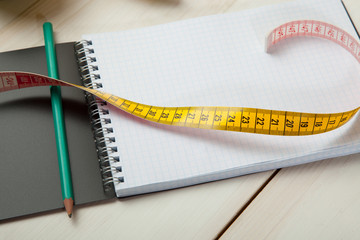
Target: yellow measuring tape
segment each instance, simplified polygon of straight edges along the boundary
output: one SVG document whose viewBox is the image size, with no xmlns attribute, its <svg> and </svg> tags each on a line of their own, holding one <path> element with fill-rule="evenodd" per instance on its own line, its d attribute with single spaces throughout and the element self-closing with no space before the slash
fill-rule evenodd
<svg viewBox="0 0 360 240">
<path fill-rule="evenodd" d="M 163 124 L 196 128 L 245 132 L 274 135 L 308 135 L 322 133 L 335 129 L 343 125 L 351 119 L 358 111 L 360 107 L 346 112 L 323 114 L 283 111 L 269 110 L 256 108 L 234 107 L 166 107 L 152 106 L 140 103 L 133 102 L 114 95 L 96 90 L 54 79 L 41 75 L 31 73 L 19 72 L 0 72 L 0 92 L 29 87 L 57 85 L 62 86 L 70 86 L 78 88 L 90 93 L 104 100 L 118 108 L 128 113 L 147 120 Z M 267 37 L 266 48 L 268 50 L 278 42 L 284 39 L 297 36 L 314 36 L 328 39 L 342 46 L 347 50 L 360 62 L 360 43 L 349 34 L 337 27 L 330 24 L 318 21 L 308 20 L 290 22 L 282 25 L 273 30 Z"/>
</svg>

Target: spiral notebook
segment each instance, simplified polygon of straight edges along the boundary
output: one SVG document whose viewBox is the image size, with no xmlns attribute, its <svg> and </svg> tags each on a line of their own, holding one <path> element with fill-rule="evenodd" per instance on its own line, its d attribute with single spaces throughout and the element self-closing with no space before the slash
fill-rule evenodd
<svg viewBox="0 0 360 240">
<path fill-rule="evenodd" d="M 276 52 L 270 55 L 263 51 L 266 33 L 284 22 L 299 19 L 315 19 L 337 25 L 356 37 L 356 32 L 340 0 L 299 0 L 240 12 L 203 17 L 151 27 L 121 32 L 85 35 L 82 41 L 76 43 L 58 44 L 57 49 L 60 74 L 61 79 L 112 93 L 130 100 L 150 105 L 167 106 L 237 106 L 311 112 L 329 112 L 349 110 L 360 105 L 354 101 L 357 88 L 358 63 L 346 51 L 330 42 L 320 39 L 294 39 L 284 42 Z M 358 152 L 360 144 L 360 125 L 354 120 L 337 130 L 319 135 L 302 137 L 283 137 L 167 126 L 142 120 L 127 114 L 98 99 L 74 89 L 62 88 L 74 189 L 75 204 L 178 188 L 276 168 L 285 167 Z M 8 196 L 0 198 L 1 219 L 54 209 L 62 207 L 62 203 L 48 89 L 37 88 L 10 92 L 0 95 L 2 137 L 0 146 L 3 157 L 0 170 L 0 192 L 7 192 Z M 45 55 L 41 47 L 0 54 L 0 70 L 17 70 L 46 74 Z"/>
<path fill-rule="evenodd" d="M 341 48 L 326 40 L 297 38 L 287 42 L 270 56 L 263 51 L 265 34 L 275 27 L 290 20 L 303 19 L 323 20 L 341 27 L 356 37 L 356 33 L 341 2 L 337 0 L 326 0 L 309 1 L 305 0 L 270 6 L 254 10 L 205 17 L 146 28 L 121 32 L 85 35 L 82 49 L 89 71 L 85 79 L 88 85 L 133 101 L 156 106 L 236 106 L 296 111 L 319 112 L 334 112 L 355 108 L 359 102 L 355 102 L 357 78 L 359 68 L 356 60 Z M 96 105 L 101 121 L 101 128 L 109 140 L 103 147 L 113 170 L 106 178 L 114 181 L 116 194 L 120 197 L 180 187 L 282 167 L 358 152 L 360 141 L 360 129 L 351 122 L 343 128 L 329 133 L 303 137 L 282 137 L 166 126 L 137 119 L 101 102 Z M 343 86 L 345 92 L 339 93 L 337 85 L 343 81 L 349 81 L 348 86 Z"/>
</svg>

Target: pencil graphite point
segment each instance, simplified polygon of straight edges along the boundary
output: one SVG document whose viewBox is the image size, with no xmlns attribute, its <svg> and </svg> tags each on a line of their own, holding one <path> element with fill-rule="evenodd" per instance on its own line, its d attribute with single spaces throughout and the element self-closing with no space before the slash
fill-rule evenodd
<svg viewBox="0 0 360 240">
<path fill-rule="evenodd" d="M 74 203 L 72 198 L 66 198 L 65 200 L 64 198 L 64 203 L 65 209 L 70 219 L 72 216 L 73 205 Z"/>
</svg>

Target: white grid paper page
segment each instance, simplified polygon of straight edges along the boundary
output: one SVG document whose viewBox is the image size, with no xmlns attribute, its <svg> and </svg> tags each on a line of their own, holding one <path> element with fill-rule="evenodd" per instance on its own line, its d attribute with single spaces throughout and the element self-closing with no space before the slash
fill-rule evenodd
<svg viewBox="0 0 360 240">
<path fill-rule="evenodd" d="M 312 19 L 325 21 L 341 27 L 356 37 L 354 30 L 340 1 L 336 0 L 319 0 L 313 1 L 303 0 L 235 13 L 211 16 L 129 31 L 89 35 L 83 37 L 92 41 L 103 85 L 103 90 L 136 102 L 160 106 L 229 106 L 250 107 L 309 112 L 335 112 L 349 110 L 360 105 L 360 100 L 356 90 L 360 87 L 358 62 L 342 48 L 329 41 L 315 38 L 296 38 L 282 41 L 271 55 L 264 52 L 264 40 L 267 33 L 277 26 L 287 21 L 303 19 Z M 125 182 L 116 185 L 117 196 L 123 196 L 189 185 L 274 168 L 282 167 L 355 152 L 360 148 L 360 130 L 357 118 L 338 130 L 319 135 L 300 137 L 271 136 L 167 126 L 145 121 L 109 107 L 115 134 Z"/>
</svg>

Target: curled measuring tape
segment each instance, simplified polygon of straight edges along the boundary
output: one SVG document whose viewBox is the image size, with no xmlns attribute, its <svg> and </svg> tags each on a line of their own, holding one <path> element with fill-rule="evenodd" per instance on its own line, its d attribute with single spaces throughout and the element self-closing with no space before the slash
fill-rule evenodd
<svg viewBox="0 0 360 240">
<path fill-rule="evenodd" d="M 274 135 L 308 135 L 321 133 L 333 130 L 343 125 L 351 119 L 358 111 L 360 107 L 346 112 L 321 114 L 271 110 L 255 108 L 235 107 L 166 107 L 152 106 L 127 100 L 120 97 L 93 89 L 69 83 L 33 73 L 17 72 L 0 72 L 0 92 L 36 86 L 46 86 L 55 85 L 76 87 L 94 95 L 97 97 L 106 101 L 118 108 L 128 113 L 147 120 L 164 124 L 196 128 L 244 132 Z M 347 50 L 360 62 L 360 46 L 359 42 L 349 34 L 337 27 L 327 23 L 311 20 L 304 20 L 302 21 L 295 21 L 284 24 L 271 31 L 266 40 L 266 50 L 269 51 L 278 42 L 284 39 L 297 36 L 313 36 L 328 39 L 342 46 Z"/>
</svg>

